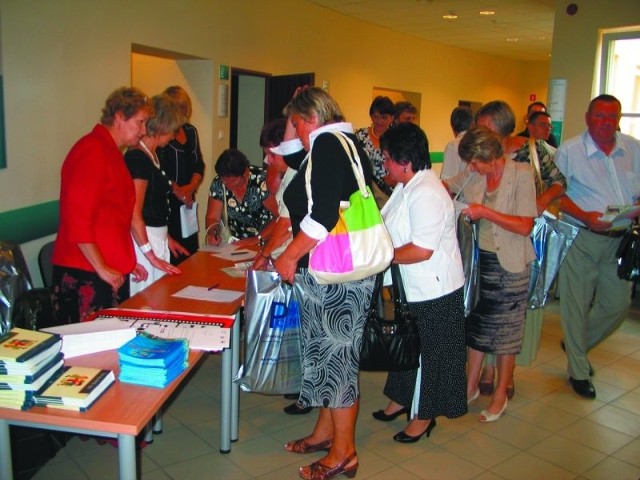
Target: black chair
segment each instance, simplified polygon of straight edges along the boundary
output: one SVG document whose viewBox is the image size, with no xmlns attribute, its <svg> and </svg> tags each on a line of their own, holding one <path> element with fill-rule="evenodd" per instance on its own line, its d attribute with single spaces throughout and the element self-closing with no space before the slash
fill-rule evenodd
<svg viewBox="0 0 640 480">
<path fill-rule="evenodd" d="M 12 315 L 13 326 L 33 330 L 59 325 L 55 315 L 54 302 L 52 288 L 52 275 L 53 267 L 52 262 L 53 242 L 47 242 L 40 250 L 38 256 L 38 263 L 44 286 L 44 288 L 30 288 L 26 291 L 20 294 L 16 299 Z"/>
<path fill-rule="evenodd" d="M 54 242 L 52 241 L 43 245 L 40 250 L 38 256 L 38 262 L 41 275 L 44 287 L 48 288 L 52 288 L 52 271 L 53 273 L 52 257 Z"/>
</svg>

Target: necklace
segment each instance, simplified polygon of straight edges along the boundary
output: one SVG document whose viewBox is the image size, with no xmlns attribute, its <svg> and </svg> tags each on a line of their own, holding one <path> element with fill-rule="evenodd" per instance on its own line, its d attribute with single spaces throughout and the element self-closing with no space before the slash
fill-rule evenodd
<svg viewBox="0 0 640 480">
<path fill-rule="evenodd" d="M 379 139 L 379 136 L 375 134 L 375 127 L 372 125 L 370 128 L 370 132 L 371 136 L 377 140 Z"/>
<path fill-rule="evenodd" d="M 147 154 L 156 168 L 159 170 L 170 186 L 172 186 L 172 181 L 167 175 L 163 169 L 161 168 L 159 159 L 155 151 L 151 152 L 149 148 L 145 144 L 141 139 L 139 143 L 142 148 Z"/>
<path fill-rule="evenodd" d="M 167 204 L 167 220 L 171 212 L 170 202 L 169 197 L 169 193 L 173 188 L 173 183 L 171 179 L 167 175 L 163 169 L 161 168 L 159 159 L 154 150 L 153 154 L 141 139 L 139 143 L 142 148 L 146 153 L 152 161 L 153 165 L 157 168 L 167 182 L 169 189 L 167 192 L 166 202 Z"/>
</svg>

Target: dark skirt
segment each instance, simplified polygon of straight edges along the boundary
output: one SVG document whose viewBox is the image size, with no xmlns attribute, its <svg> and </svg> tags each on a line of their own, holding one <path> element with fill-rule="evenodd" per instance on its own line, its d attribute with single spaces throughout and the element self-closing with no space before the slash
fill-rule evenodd
<svg viewBox="0 0 640 480">
<path fill-rule="evenodd" d="M 304 406 L 343 408 L 352 406 L 359 397 L 358 379 L 359 369 L 359 357 L 365 321 L 371 300 L 375 277 L 371 276 L 359 281 L 338 284 L 324 285 L 318 284 L 306 269 L 301 269 L 304 295 L 301 324 L 302 342 L 302 363 L 303 377 L 299 401 Z"/>
<path fill-rule="evenodd" d="M 480 250 L 480 260 L 479 264 L 480 278 L 480 299 L 477 305 L 467 319 L 466 328 L 467 345 L 476 350 L 488 353 L 499 354 L 516 354 L 521 351 L 528 298 L 528 291 L 530 272 L 529 265 L 523 272 L 515 273 L 509 272 L 502 268 L 495 253 Z"/>
<path fill-rule="evenodd" d="M 73 268 L 53 265 L 53 299 L 55 312 L 58 323 L 62 324 L 75 323 L 86 321 L 91 314 L 103 309 L 115 307 L 121 302 L 129 298 L 129 275 L 125 275 L 125 281 L 118 291 L 114 292 L 111 286 L 100 278 L 97 273 Z"/>
<path fill-rule="evenodd" d="M 466 383 L 466 353 L 464 324 L 463 288 L 436 299 L 420 302 L 413 302 L 408 304 L 410 312 L 416 317 L 420 335 L 421 359 L 418 419 L 431 419 L 440 416 L 454 418 L 467 414 Z M 389 372 L 384 390 L 386 396 L 400 405 L 411 407 L 417 378 L 417 370 Z"/>
</svg>

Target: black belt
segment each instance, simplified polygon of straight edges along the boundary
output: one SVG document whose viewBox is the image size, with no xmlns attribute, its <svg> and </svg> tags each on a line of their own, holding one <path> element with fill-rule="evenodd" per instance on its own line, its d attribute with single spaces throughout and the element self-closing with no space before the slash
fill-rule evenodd
<svg viewBox="0 0 640 480">
<path fill-rule="evenodd" d="M 582 229 L 594 234 L 601 236 L 612 238 L 617 238 L 621 237 L 625 234 L 626 230 L 619 230 L 599 231 L 595 231 L 585 227 L 579 227 Z"/>
</svg>

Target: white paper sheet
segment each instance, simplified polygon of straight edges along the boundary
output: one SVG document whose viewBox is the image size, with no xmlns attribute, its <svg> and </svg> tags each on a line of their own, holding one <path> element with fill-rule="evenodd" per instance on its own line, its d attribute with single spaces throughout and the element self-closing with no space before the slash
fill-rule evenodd
<svg viewBox="0 0 640 480">
<path fill-rule="evenodd" d="M 199 286 L 188 286 L 172 295 L 175 297 L 214 302 L 233 302 L 242 296 L 244 292 L 228 290 L 218 289 L 215 288 L 210 290 L 208 288 Z"/>
</svg>

